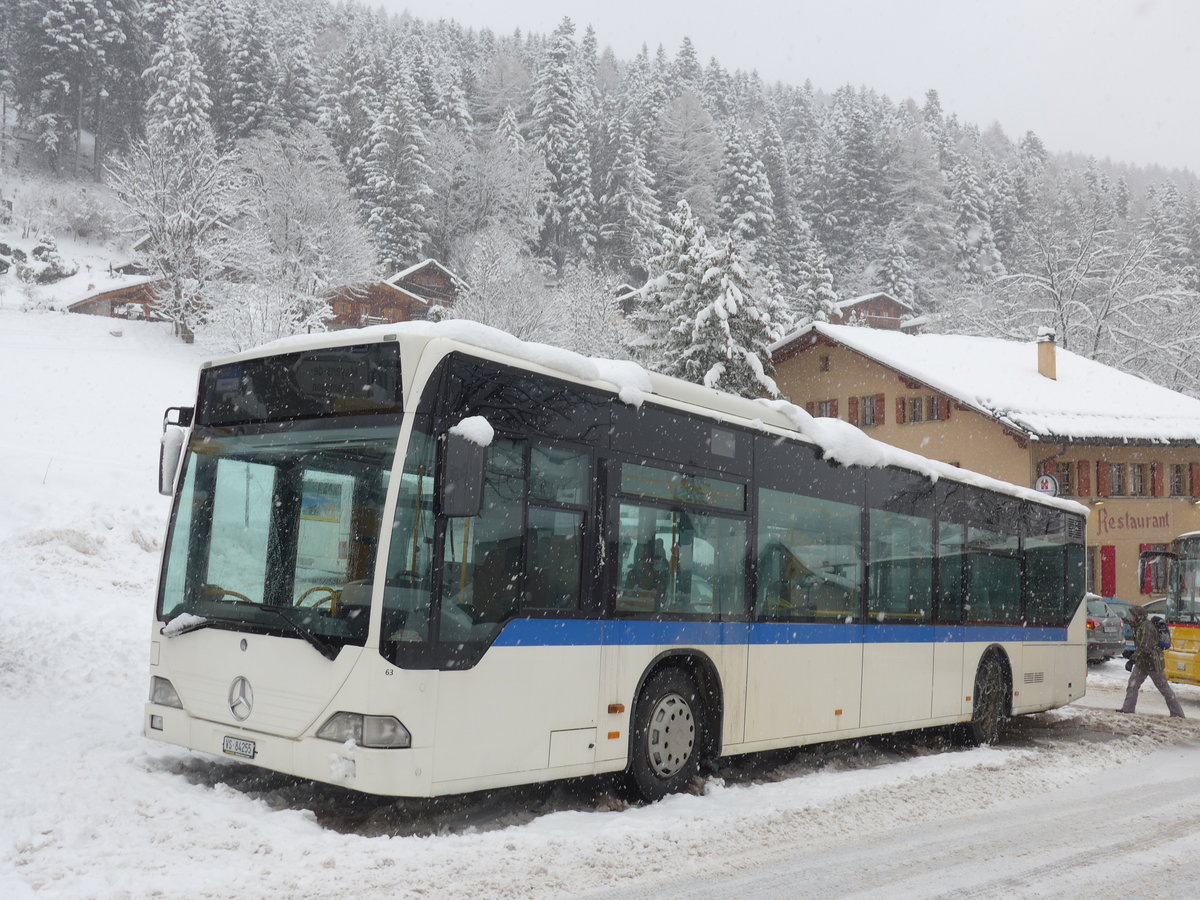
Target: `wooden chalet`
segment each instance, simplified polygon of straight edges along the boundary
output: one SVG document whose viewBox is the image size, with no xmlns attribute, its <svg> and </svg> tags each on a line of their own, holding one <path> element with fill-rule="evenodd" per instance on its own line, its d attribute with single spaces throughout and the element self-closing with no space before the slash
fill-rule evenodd
<svg viewBox="0 0 1200 900">
<path fill-rule="evenodd" d="M 163 284 L 158 279 L 144 278 L 132 283 L 101 289 L 67 306 L 69 312 L 90 315 L 150 321 L 153 317 L 153 312 L 156 305 L 155 292 Z"/>
<path fill-rule="evenodd" d="M 431 307 L 452 307 L 464 283 L 451 271 L 436 260 L 428 259 L 403 270 L 381 282 L 352 285 L 338 289 L 329 299 L 334 315 L 328 326 L 332 329 L 354 328 L 369 325 L 427 319 Z"/>
<path fill-rule="evenodd" d="M 919 327 L 920 321 L 911 305 L 895 298 L 886 292 L 877 292 L 841 301 L 836 304 L 834 314 L 830 316 L 829 324 L 844 325 L 854 324 L 867 327 L 886 330 L 902 330 L 908 332 L 916 331 Z"/>
</svg>

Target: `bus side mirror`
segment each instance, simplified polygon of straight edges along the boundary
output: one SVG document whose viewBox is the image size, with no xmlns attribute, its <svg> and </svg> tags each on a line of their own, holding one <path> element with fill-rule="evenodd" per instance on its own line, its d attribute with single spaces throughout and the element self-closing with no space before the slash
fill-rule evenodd
<svg viewBox="0 0 1200 900">
<path fill-rule="evenodd" d="M 193 408 L 183 407 L 171 407 L 164 413 L 163 432 L 160 441 L 159 477 L 159 493 L 166 496 L 172 496 L 181 460 L 187 429 L 192 420 Z"/>
<path fill-rule="evenodd" d="M 165 428 L 160 441 L 159 480 L 159 493 L 166 496 L 172 496 L 181 458 L 186 430 L 178 426 L 169 425 Z"/>
<path fill-rule="evenodd" d="M 461 434 L 449 432 L 445 435 L 442 464 L 440 470 L 440 513 L 448 517 L 474 517 L 481 511 L 484 480 L 485 447 Z"/>
</svg>

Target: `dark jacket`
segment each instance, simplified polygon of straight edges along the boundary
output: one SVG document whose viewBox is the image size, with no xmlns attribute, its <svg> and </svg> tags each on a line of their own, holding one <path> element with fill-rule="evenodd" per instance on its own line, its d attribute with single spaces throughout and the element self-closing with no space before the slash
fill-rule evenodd
<svg viewBox="0 0 1200 900">
<path fill-rule="evenodd" d="M 1162 672 L 1165 668 L 1163 651 L 1158 642 L 1158 630 L 1154 623 L 1148 615 L 1143 613 L 1133 621 L 1135 649 L 1132 657 L 1134 665 L 1146 672 Z"/>
</svg>

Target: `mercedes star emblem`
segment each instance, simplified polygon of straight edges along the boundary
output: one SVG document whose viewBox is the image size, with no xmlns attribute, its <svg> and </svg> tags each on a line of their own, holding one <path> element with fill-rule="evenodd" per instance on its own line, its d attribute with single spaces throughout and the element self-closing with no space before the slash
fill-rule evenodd
<svg viewBox="0 0 1200 900">
<path fill-rule="evenodd" d="M 243 676 L 238 676 L 231 684 L 228 696 L 229 707 L 234 717 L 239 721 L 244 721 L 250 716 L 253 705 L 253 690 L 248 680 Z"/>
</svg>

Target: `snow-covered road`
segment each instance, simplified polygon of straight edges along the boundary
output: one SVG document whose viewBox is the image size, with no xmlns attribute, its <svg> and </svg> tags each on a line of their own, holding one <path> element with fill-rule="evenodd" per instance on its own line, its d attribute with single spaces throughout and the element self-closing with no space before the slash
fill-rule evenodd
<svg viewBox="0 0 1200 900">
<path fill-rule="evenodd" d="M 1145 896 L 1185 889 L 1200 851 L 1200 815 L 1188 807 L 1200 788 L 1200 688 L 1179 691 L 1192 721 L 1170 721 L 1151 687 L 1137 717 L 1115 714 L 1125 673 L 1117 661 L 1090 671 L 1088 697 L 1077 707 L 1016 721 L 1008 741 L 995 748 L 957 750 L 933 733 L 733 761 L 695 795 L 676 796 L 646 807 L 628 808 L 601 782 L 519 789 L 436 804 L 399 804 L 301 782 L 148 742 L 140 734 L 152 594 L 167 503 L 154 492 L 161 408 L 190 396 L 201 351 L 175 343 L 161 328 L 129 322 L 115 338 L 107 320 L 0 310 L 0 497 L 0 597 L 0 898 L 286 897 L 489 898 L 724 896 L 737 892 L 752 896 Z"/>
<path fill-rule="evenodd" d="M 699 878 L 695 874 L 588 893 L 587 897 L 628 898 L 678 897 L 705 900 L 738 896 L 759 898 L 902 897 L 1154 897 L 1194 893 L 1195 864 L 1200 844 L 1200 727 L 1166 719 L 1165 706 L 1157 714 L 1123 717 L 1114 712 L 1074 710 L 1019 722 L 1005 747 L 1029 746 L 1031 755 L 1014 755 L 1000 765 L 938 773 L 877 791 L 841 798 L 837 810 L 817 810 L 784 839 L 774 831 L 761 846 Z M 1123 692 L 1123 670 L 1112 662 L 1093 675 L 1086 704 L 1112 707 Z M 1200 717 L 1200 702 L 1194 690 L 1185 688 L 1187 712 Z M 1157 694 L 1139 701 L 1148 714 L 1162 704 Z M 1103 758 L 1125 756 L 1129 761 L 1097 766 Z M 829 817 L 835 826 L 858 823 L 851 835 L 825 821 Z M 1160 742 L 1159 749 L 1143 755 L 1146 744 Z"/>
</svg>

